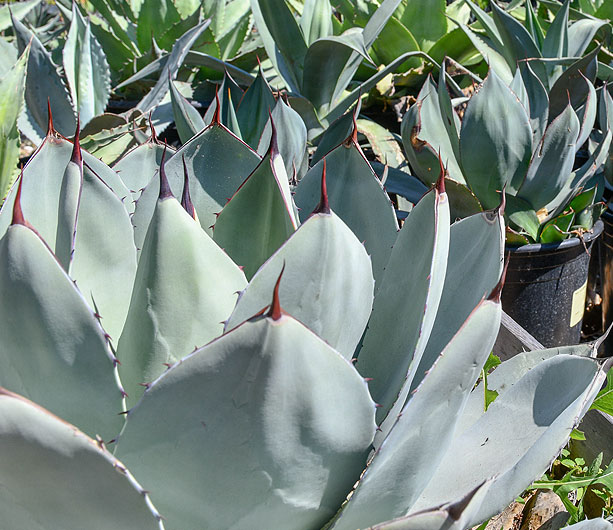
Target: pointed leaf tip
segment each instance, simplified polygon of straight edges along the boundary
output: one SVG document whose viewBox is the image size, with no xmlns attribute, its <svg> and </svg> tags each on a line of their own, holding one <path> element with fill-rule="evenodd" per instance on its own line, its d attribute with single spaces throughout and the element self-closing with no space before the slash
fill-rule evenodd
<svg viewBox="0 0 613 530">
<path fill-rule="evenodd" d="M 221 125 L 220 114 L 220 101 L 218 91 L 219 93 L 219 85 L 216 85 L 215 92 L 215 100 L 216 106 L 212 119 L 212 123 L 217 125 Z"/>
<path fill-rule="evenodd" d="M 510 253 L 507 253 L 502 273 L 499 281 L 490 294 L 488 300 L 492 301 L 496 303 L 500 303 L 501 299 L 502 292 L 505 282 L 508 265 L 509 263 Z"/>
<path fill-rule="evenodd" d="M 184 184 L 182 196 L 181 200 L 181 204 L 183 207 L 192 218 L 196 219 L 196 215 L 194 206 L 191 200 L 189 189 L 189 183 L 188 172 L 185 160 L 185 157 L 183 153 L 182 158 L 184 177 Z"/>
<path fill-rule="evenodd" d="M 48 110 L 48 120 L 47 137 L 51 136 L 55 136 L 56 132 L 54 128 L 53 120 L 49 96 L 47 100 Z"/>
<path fill-rule="evenodd" d="M 28 226 L 24 217 L 23 212 L 21 206 L 21 195 L 23 179 L 23 167 L 22 167 L 17 191 L 13 208 L 12 225 L 19 225 Z"/>
<path fill-rule="evenodd" d="M 357 125 L 357 106 L 356 106 L 353 111 L 352 118 L 352 131 L 350 137 L 351 142 L 352 142 L 357 145 L 358 126 Z"/>
<path fill-rule="evenodd" d="M 71 161 L 81 166 L 82 166 L 82 157 L 80 143 L 80 136 L 79 138 L 80 130 L 80 118 L 81 117 L 77 116 L 76 129 L 74 138 L 73 143 L 73 148 L 71 157 Z"/>
<path fill-rule="evenodd" d="M 320 202 L 316 208 L 313 212 L 314 215 L 318 213 L 323 214 L 330 214 L 331 212 L 329 204 L 327 189 L 326 178 L 326 160 L 324 156 L 323 161 L 323 166 L 321 182 L 321 197 Z"/>
<path fill-rule="evenodd" d="M 440 194 L 445 193 L 445 182 L 446 170 L 443 164 L 441 156 L 439 150 L 439 154 L 438 156 L 440 168 L 439 177 L 436 183 L 436 188 L 439 193 Z"/>
<path fill-rule="evenodd" d="M 158 138 L 153 124 L 152 115 L 152 110 L 151 112 L 150 110 L 148 119 L 150 130 L 151 128 L 151 141 L 155 144 L 161 144 L 161 143 Z"/>
<path fill-rule="evenodd" d="M 280 284 L 285 268 L 285 261 L 275 285 L 273 293 L 273 297 L 271 305 L 267 316 L 271 318 L 276 321 L 280 319 L 284 313 L 281 307 L 279 297 L 279 288 Z"/>
<path fill-rule="evenodd" d="M 271 136 L 269 148 L 267 153 L 273 157 L 279 154 L 279 151 L 277 139 L 277 134 L 276 127 L 274 123 L 270 109 L 269 110 L 269 118 L 271 126 Z"/>
<path fill-rule="evenodd" d="M 164 199 L 174 197 L 167 178 L 165 171 L 165 160 L 166 154 L 167 144 L 165 144 L 160 165 L 160 188 L 159 199 Z"/>
<path fill-rule="evenodd" d="M 496 209 L 495 211 L 500 215 L 503 216 L 505 212 L 506 204 L 506 183 L 501 192 L 501 199 L 500 203 Z"/>
</svg>

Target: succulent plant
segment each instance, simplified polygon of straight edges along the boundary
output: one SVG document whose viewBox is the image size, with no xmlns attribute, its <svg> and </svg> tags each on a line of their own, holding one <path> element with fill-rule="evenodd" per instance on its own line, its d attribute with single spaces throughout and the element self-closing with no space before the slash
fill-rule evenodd
<svg viewBox="0 0 613 530">
<path fill-rule="evenodd" d="M 19 157 L 20 139 L 17 124 L 17 119 L 23 107 L 23 92 L 25 84 L 27 62 L 30 48 L 26 48 L 20 58 L 6 72 L 0 72 L 0 203 L 4 197 L 17 171 L 17 164 Z"/>
<path fill-rule="evenodd" d="M 590 137 L 596 115 L 597 96 L 592 82 L 596 69 L 595 52 L 568 67 L 548 92 L 533 71 L 530 62 L 520 63 L 510 88 L 491 68 L 487 79 L 468 103 L 461 124 L 441 77 L 437 86 L 431 77 L 426 81 L 415 103 L 404 116 L 402 126 L 403 143 L 410 165 L 421 180 L 427 183 L 434 179 L 438 151 L 446 164 L 450 179 L 469 188 L 483 208 L 490 208 L 498 202 L 503 188 L 507 197 L 506 217 L 510 226 L 506 236 L 512 245 L 531 242 L 558 242 L 575 230 L 589 230 L 602 212 L 598 201 L 603 189 L 592 177 L 600 169 L 608 155 L 611 138 L 610 130 L 605 132 L 586 163 L 574 170 L 575 154 Z"/>
<path fill-rule="evenodd" d="M 140 194 L 137 160 L 155 172 L 159 145 L 133 150 L 117 163 L 119 174 L 83 150 L 56 134 L 51 122 L 45 140 L 10 193 L 0 215 L 0 297 L 11 302 L 0 305 L 0 465 L 0 509 L 7 528 L 288 528 L 467 528 L 497 512 L 540 475 L 556 455 L 598 391 L 610 364 L 594 359 L 594 345 L 531 352 L 502 364 L 488 380 L 500 394 L 484 413 L 482 387 L 473 390 L 499 331 L 503 225 L 501 207 L 451 224 L 443 177 L 417 204 L 393 239 L 385 262 L 374 276 L 367 248 L 379 248 L 370 235 L 355 235 L 369 222 L 379 223 L 393 207 L 373 195 L 384 191 L 355 142 L 355 133 L 331 150 L 300 182 L 295 196 L 308 208 L 315 180 L 319 197 L 310 217 L 296 211 L 276 136 L 284 129 L 270 122 L 270 144 L 264 156 L 258 155 L 219 122 L 219 111 L 213 122 L 160 165 Z"/>
<path fill-rule="evenodd" d="M 611 41 L 611 27 L 606 21 L 589 16 L 580 16 L 579 20 L 569 21 L 570 0 L 565 0 L 561 4 L 557 2 L 539 2 L 554 10 L 555 16 L 550 24 L 536 13 L 531 2 L 525 2 L 525 11 L 523 23 L 490 0 L 491 16 L 470 0 L 465 0 L 467 5 L 483 30 L 479 32 L 460 22 L 456 22 L 465 33 L 490 66 L 503 81 L 510 85 L 519 61 L 530 59 L 534 72 L 548 89 L 552 87 L 565 69 L 571 64 L 586 53 L 595 36 L 600 35 L 603 41 Z"/>
<path fill-rule="evenodd" d="M 301 114 L 307 125 L 310 139 L 316 138 L 336 119 L 340 117 L 363 93 L 376 85 L 379 81 L 412 58 L 422 59 L 438 68 L 438 63 L 418 48 L 403 53 L 393 50 L 394 59 L 357 86 L 350 86 L 360 65 L 364 60 L 372 62 L 368 52 L 400 4 L 400 0 L 385 0 L 377 7 L 363 27 L 342 27 L 343 32 L 339 34 L 338 21 L 333 21 L 332 6 L 329 0 L 314 0 L 305 2 L 301 17 L 297 20 L 285 0 L 264 1 L 251 0 L 251 6 L 256 25 L 270 61 L 283 84 L 293 96 L 291 106 Z"/>
</svg>

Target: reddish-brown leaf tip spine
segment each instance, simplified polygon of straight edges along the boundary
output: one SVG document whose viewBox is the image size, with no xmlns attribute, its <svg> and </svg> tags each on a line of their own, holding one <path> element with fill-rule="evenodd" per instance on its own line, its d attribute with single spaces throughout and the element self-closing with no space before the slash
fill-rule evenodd
<svg viewBox="0 0 613 530">
<path fill-rule="evenodd" d="M 357 125 L 357 104 L 353 111 L 352 118 L 352 130 L 350 138 L 353 143 L 357 145 L 358 126 Z"/>
<path fill-rule="evenodd" d="M 165 144 L 160 165 L 160 188 L 159 199 L 164 199 L 168 198 L 173 197 L 172 191 L 168 182 L 164 167 L 166 154 L 167 144 Z"/>
<path fill-rule="evenodd" d="M 316 214 L 318 213 L 323 214 L 330 214 L 331 212 L 328 199 L 326 179 L 326 160 L 324 156 L 323 161 L 323 166 L 321 182 L 321 196 L 320 201 L 313 213 Z"/>
<path fill-rule="evenodd" d="M 284 272 L 285 266 L 285 261 L 276 282 L 273 293 L 273 297 L 271 305 L 267 316 L 271 318 L 276 321 L 280 319 L 283 315 L 283 311 L 280 304 L 279 293 L 279 288 L 282 276 Z"/>
<path fill-rule="evenodd" d="M 436 183 L 436 188 L 439 194 L 445 193 L 445 182 L 446 170 L 443 164 L 442 158 L 439 149 L 438 157 L 440 170 L 439 173 L 439 177 Z"/>
<path fill-rule="evenodd" d="M 271 112 L 269 108 L 269 118 L 271 126 L 271 137 L 269 146 L 268 153 L 271 157 L 273 157 L 279 154 L 277 139 L 277 134 L 276 127 L 273 120 Z"/>
<path fill-rule="evenodd" d="M 159 142 L 153 123 L 152 118 L 152 110 L 151 112 L 150 110 L 148 119 L 150 130 L 151 128 L 151 141 L 156 144 L 160 144 L 160 140 Z"/>
<path fill-rule="evenodd" d="M 189 188 L 189 183 L 188 172 L 186 164 L 184 155 L 182 153 L 182 160 L 184 175 L 184 183 L 182 196 L 181 200 L 181 204 L 186 211 L 192 218 L 196 219 L 196 215 L 194 206 L 191 200 Z"/>
<path fill-rule="evenodd" d="M 48 110 L 48 121 L 47 136 L 53 136 L 57 133 L 56 132 L 54 128 L 53 120 L 49 96 L 47 100 Z"/>
<path fill-rule="evenodd" d="M 501 299 L 502 292 L 504 285 L 506 277 L 508 265 L 509 263 L 510 253 L 507 253 L 502 273 L 499 281 L 490 294 L 488 300 L 498 303 L 500 303 Z"/>
<path fill-rule="evenodd" d="M 21 174 L 19 179 L 19 183 L 18 187 L 13 208 L 12 225 L 19 225 L 28 226 L 23 214 L 21 206 L 21 195 L 23 179 L 23 166 L 21 169 Z"/>
<path fill-rule="evenodd" d="M 495 211 L 500 215 L 503 216 L 505 212 L 506 204 L 506 185 L 505 183 L 501 192 L 501 200 L 499 205 L 498 206 Z"/>
<path fill-rule="evenodd" d="M 71 162 L 78 164 L 80 166 L 82 166 L 82 156 L 81 151 L 79 133 L 80 135 L 80 118 L 81 117 L 77 116 L 76 129 L 74 138 L 73 143 L 73 148 L 71 158 Z"/>
<path fill-rule="evenodd" d="M 221 110 L 220 105 L 219 92 L 218 94 L 219 89 L 219 85 L 216 85 L 215 92 L 215 105 L 216 105 L 214 113 L 212 119 L 212 123 L 217 125 L 221 125 L 220 112 Z"/>
</svg>

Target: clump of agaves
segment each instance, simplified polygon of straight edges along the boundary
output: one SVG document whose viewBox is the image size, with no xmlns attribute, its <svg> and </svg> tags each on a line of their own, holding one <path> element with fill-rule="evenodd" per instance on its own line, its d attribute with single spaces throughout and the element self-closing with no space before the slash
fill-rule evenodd
<svg viewBox="0 0 613 530">
<path fill-rule="evenodd" d="M 469 101 L 461 123 L 454 109 L 444 78 L 440 75 L 438 86 L 430 76 L 419 93 L 416 103 L 404 116 L 402 124 L 403 143 L 411 167 L 423 182 L 432 182 L 437 152 L 443 157 L 451 180 L 467 188 L 478 208 L 491 207 L 498 202 L 500 191 L 505 189 L 507 196 L 507 242 L 512 245 L 532 243 L 556 243 L 590 229 L 602 213 L 603 178 L 596 174 L 608 158 L 612 135 L 604 119 L 602 135 L 597 138 L 592 134 L 597 113 L 598 98 L 594 84 L 597 68 L 597 48 L 589 54 L 570 65 L 548 91 L 533 69 L 535 63 L 520 61 L 509 87 L 491 67 L 486 79 Z M 585 164 L 574 167 L 575 157 L 584 144 L 591 148 Z"/>
<path fill-rule="evenodd" d="M 128 153 L 111 168 L 79 147 L 78 129 L 73 143 L 56 134 L 50 119 L 47 135 L 11 190 L 0 214 L 0 469 L 0 509 L 4 528 L 109 529 L 281 528 L 286 529 L 465 529 L 500 511 L 549 466 L 598 392 L 611 362 L 596 360 L 594 344 L 525 353 L 500 365 L 487 382 L 499 395 L 484 413 L 483 390 L 476 383 L 497 336 L 501 315 L 503 205 L 451 224 L 443 177 L 424 195 L 398 231 L 392 204 L 357 144 L 355 129 L 308 171 L 295 188 L 298 212 L 278 145 L 287 131 L 270 120 L 268 149 L 261 156 L 222 125 L 217 112 L 210 124 L 173 153 L 154 138 Z M 370 226 L 391 242 L 382 246 Z"/>
</svg>

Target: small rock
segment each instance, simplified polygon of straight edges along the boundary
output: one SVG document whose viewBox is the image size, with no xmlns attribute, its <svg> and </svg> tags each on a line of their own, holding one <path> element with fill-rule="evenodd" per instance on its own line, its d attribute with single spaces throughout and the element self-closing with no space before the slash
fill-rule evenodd
<svg viewBox="0 0 613 530">
<path fill-rule="evenodd" d="M 513 502 L 501 513 L 490 520 L 487 525 L 485 530 L 520 530 L 522 519 L 522 514 L 524 507 L 523 503 Z"/>
<path fill-rule="evenodd" d="M 547 490 L 539 490 L 532 496 L 526 504 L 523 511 L 523 521 L 519 530 L 558 530 L 564 526 L 569 517 L 564 505 L 558 495 L 551 491 Z"/>
</svg>

